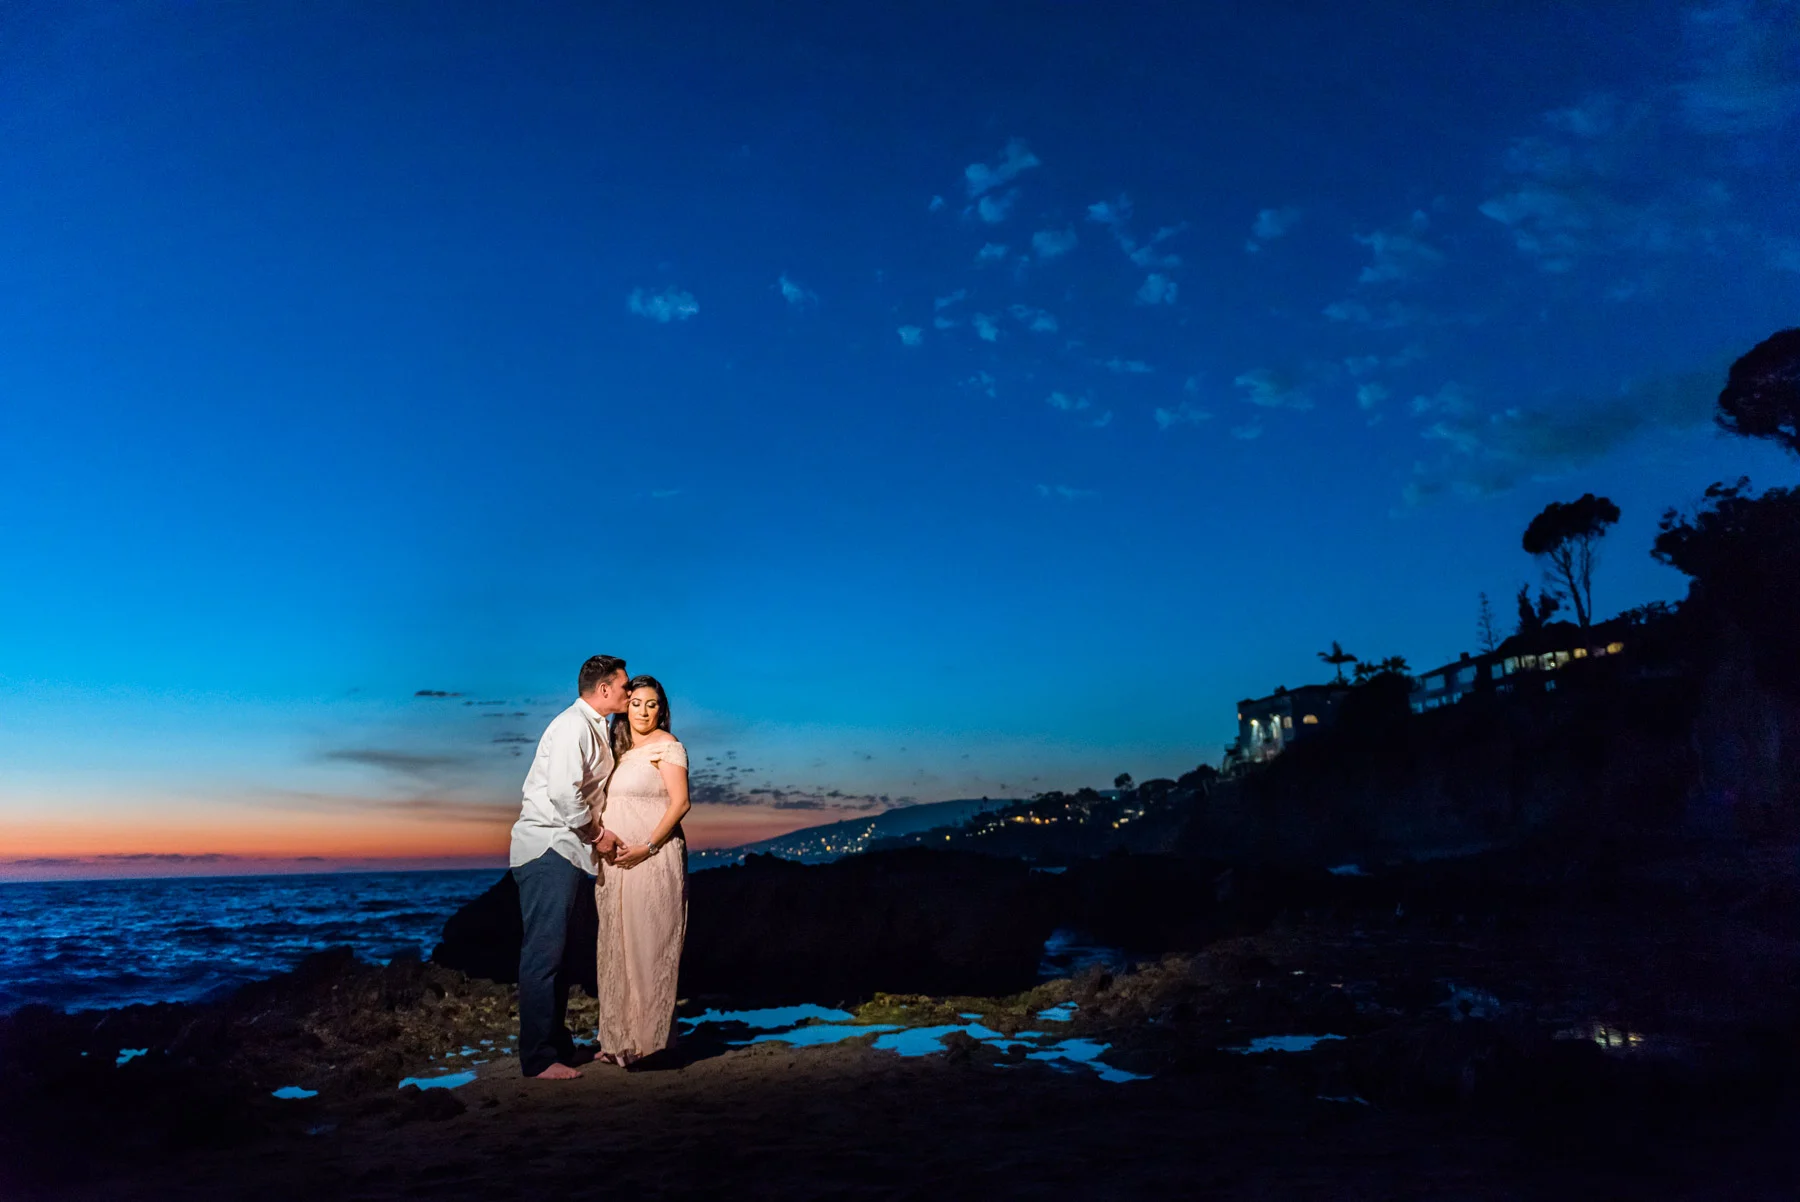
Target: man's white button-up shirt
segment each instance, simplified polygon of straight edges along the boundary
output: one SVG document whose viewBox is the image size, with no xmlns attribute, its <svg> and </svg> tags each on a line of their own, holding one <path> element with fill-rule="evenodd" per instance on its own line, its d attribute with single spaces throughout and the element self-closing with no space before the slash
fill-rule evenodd
<svg viewBox="0 0 1800 1202">
<path fill-rule="evenodd" d="M 598 874 L 598 864 L 593 847 L 576 834 L 592 825 L 591 835 L 598 835 L 606 786 L 615 765 L 605 718 L 584 701 L 579 699 L 551 721 L 540 740 L 523 785 L 522 812 L 511 833 L 510 864 L 516 867 L 533 861 L 550 849 L 590 875 Z"/>
</svg>

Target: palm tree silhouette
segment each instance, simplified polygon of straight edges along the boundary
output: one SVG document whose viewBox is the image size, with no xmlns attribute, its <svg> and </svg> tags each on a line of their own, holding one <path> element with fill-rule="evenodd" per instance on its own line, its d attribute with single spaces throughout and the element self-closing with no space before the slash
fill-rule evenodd
<svg viewBox="0 0 1800 1202">
<path fill-rule="evenodd" d="M 1330 651 L 1316 653 L 1320 659 L 1336 668 L 1336 679 L 1339 684 L 1344 683 L 1343 669 L 1342 665 L 1356 662 L 1357 657 L 1343 649 L 1338 641 L 1334 640 Z"/>
</svg>

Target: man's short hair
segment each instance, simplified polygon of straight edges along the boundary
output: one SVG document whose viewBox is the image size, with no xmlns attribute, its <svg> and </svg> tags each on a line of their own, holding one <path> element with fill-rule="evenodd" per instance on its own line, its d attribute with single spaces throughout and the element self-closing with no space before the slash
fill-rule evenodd
<svg viewBox="0 0 1800 1202">
<path fill-rule="evenodd" d="M 596 655 L 589 658 L 581 667 L 578 678 L 578 693 L 584 696 L 616 674 L 626 672 L 626 661 L 622 658 L 606 655 Z"/>
</svg>

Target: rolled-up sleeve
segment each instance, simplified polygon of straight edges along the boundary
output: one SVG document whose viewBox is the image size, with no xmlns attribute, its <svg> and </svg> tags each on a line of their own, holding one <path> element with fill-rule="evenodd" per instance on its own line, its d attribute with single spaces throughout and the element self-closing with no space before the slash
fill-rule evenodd
<svg viewBox="0 0 1800 1202">
<path fill-rule="evenodd" d="M 591 777 L 594 734 L 586 724 L 570 722 L 553 732 L 547 759 L 547 796 L 552 810 L 571 831 L 578 831 L 588 826 L 595 818 L 590 804 L 598 798 L 598 782 Z"/>
</svg>

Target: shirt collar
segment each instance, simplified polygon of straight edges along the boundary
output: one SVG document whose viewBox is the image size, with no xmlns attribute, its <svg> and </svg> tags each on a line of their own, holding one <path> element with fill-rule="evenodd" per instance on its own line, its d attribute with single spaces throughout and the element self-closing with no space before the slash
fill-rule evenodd
<svg viewBox="0 0 1800 1202">
<path fill-rule="evenodd" d="M 607 718 L 592 707 L 584 699 L 577 697 L 576 705 L 588 719 L 603 726 L 607 725 Z"/>
</svg>

